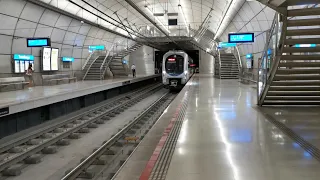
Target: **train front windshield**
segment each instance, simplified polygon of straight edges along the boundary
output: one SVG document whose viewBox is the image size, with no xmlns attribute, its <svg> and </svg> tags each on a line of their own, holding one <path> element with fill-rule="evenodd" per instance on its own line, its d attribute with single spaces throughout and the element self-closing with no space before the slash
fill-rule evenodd
<svg viewBox="0 0 320 180">
<path fill-rule="evenodd" d="M 184 70 L 184 57 L 180 55 L 172 55 L 168 57 L 167 58 L 165 64 L 165 68 L 167 73 L 172 74 L 182 74 Z"/>
</svg>

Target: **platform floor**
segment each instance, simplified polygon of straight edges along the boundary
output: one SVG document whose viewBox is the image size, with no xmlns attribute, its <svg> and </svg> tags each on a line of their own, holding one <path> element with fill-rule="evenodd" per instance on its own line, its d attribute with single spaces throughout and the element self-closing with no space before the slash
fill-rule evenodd
<svg viewBox="0 0 320 180">
<path fill-rule="evenodd" d="M 172 158 L 167 171 L 166 180 L 246 180 L 315 180 L 320 178 L 320 163 L 299 145 L 270 122 L 267 118 L 273 118 L 291 128 L 294 132 L 319 148 L 320 126 L 320 108 L 261 108 L 256 106 L 256 90 L 247 85 L 240 84 L 237 80 L 221 80 L 215 79 L 210 75 L 196 75 L 192 82 L 187 83 L 195 90 L 189 96 L 188 104 L 183 123 Z M 132 180 L 136 179 L 145 180 L 153 178 L 142 176 L 147 169 L 153 168 L 147 165 L 153 159 L 152 154 L 158 141 L 153 143 L 151 140 L 159 139 L 160 123 L 168 124 L 181 100 L 183 90 L 175 100 L 164 115 L 141 143 L 144 149 L 138 148 L 117 175 L 116 180 Z M 148 151 L 146 147 L 150 148 L 152 152 Z"/>
<path fill-rule="evenodd" d="M 51 104 L 57 102 L 85 95 L 90 94 L 112 88 L 122 86 L 122 82 L 130 81 L 131 83 L 141 81 L 150 78 L 158 76 L 159 75 L 141 75 L 135 78 L 129 77 L 117 78 L 99 81 L 79 81 L 75 83 L 57 85 L 47 86 L 37 86 L 29 88 L 23 90 L 4 92 L 0 92 L 0 108 L 10 107 L 10 114 L 42 106 L 47 104 Z"/>
</svg>

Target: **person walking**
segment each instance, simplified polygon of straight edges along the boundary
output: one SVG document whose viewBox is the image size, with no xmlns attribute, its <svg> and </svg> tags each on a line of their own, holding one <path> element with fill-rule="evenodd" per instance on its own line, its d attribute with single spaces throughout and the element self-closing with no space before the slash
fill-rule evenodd
<svg viewBox="0 0 320 180">
<path fill-rule="evenodd" d="M 28 86 L 29 88 L 33 86 L 33 81 L 32 72 L 33 74 L 32 64 L 29 64 L 26 74 L 29 80 L 29 85 Z"/>
<path fill-rule="evenodd" d="M 132 72 L 133 76 L 134 79 L 136 76 L 136 66 L 133 64 L 131 67 Z"/>
</svg>

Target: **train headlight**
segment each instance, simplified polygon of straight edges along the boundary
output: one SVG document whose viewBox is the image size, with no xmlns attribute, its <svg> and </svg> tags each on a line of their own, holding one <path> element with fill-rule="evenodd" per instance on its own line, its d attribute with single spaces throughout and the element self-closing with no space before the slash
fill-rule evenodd
<svg viewBox="0 0 320 180">
<path fill-rule="evenodd" d="M 166 75 L 166 71 L 163 71 L 162 74 L 163 76 Z"/>
<path fill-rule="evenodd" d="M 187 76 L 188 72 L 189 71 L 184 71 L 185 76 Z"/>
</svg>

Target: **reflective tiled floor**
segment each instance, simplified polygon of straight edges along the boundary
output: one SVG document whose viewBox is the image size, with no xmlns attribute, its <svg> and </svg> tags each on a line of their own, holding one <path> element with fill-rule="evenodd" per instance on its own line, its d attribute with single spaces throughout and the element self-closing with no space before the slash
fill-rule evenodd
<svg viewBox="0 0 320 180">
<path fill-rule="evenodd" d="M 233 180 L 315 180 L 320 178 L 320 163 L 312 157 L 298 145 L 269 122 L 263 114 L 256 110 L 255 104 L 256 94 L 254 89 L 247 85 L 242 85 L 236 80 L 220 80 L 212 78 L 212 75 L 197 75 L 195 83 L 193 83 L 195 90 L 190 99 L 186 115 L 169 169 L 166 180 Z M 319 125 L 319 119 L 315 108 L 306 115 L 314 114 L 313 118 L 308 119 L 307 123 L 302 122 L 304 113 L 297 111 L 293 114 L 285 110 L 281 111 L 282 115 L 287 114 L 286 120 L 294 114 L 300 114 L 300 119 L 298 115 L 291 121 L 287 121 L 289 126 L 296 129 L 297 132 L 306 137 L 316 139 L 319 135 L 318 126 L 314 126 L 315 124 Z M 279 115 L 272 109 L 264 109 L 268 113 Z"/>
</svg>

